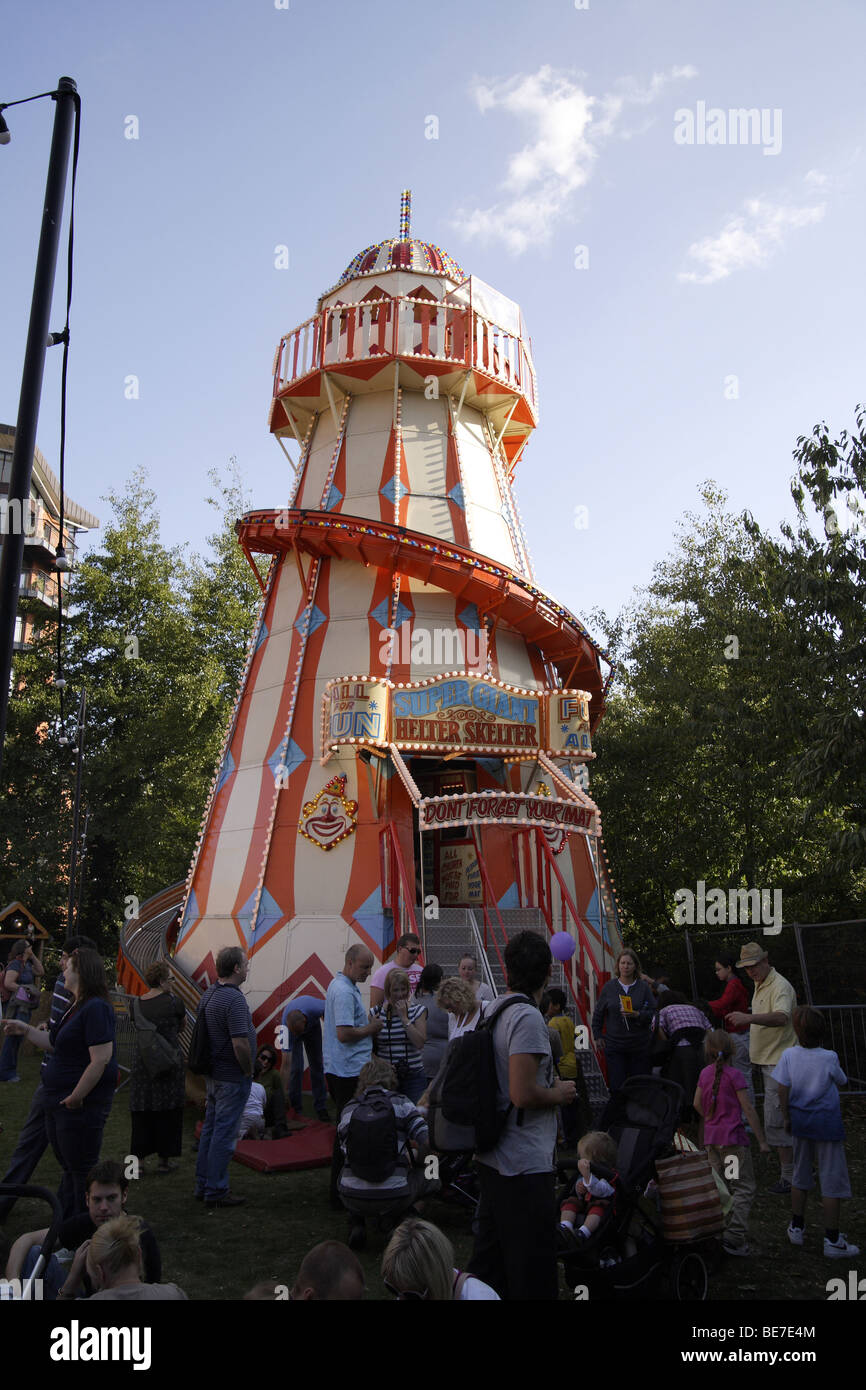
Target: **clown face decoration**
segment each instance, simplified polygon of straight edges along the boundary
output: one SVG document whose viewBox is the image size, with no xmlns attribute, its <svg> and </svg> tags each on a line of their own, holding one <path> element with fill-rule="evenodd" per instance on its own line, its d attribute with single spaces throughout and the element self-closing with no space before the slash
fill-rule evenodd
<svg viewBox="0 0 866 1390">
<path fill-rule="evenodd" d="M 319 848 L 326 852 L 355 831 L 358 802 L 345 798 L 346 776 L 341 774 L 336 776 L 310 801 L 304 804 L 298 827 L 299 832 Z"/>
</svg>

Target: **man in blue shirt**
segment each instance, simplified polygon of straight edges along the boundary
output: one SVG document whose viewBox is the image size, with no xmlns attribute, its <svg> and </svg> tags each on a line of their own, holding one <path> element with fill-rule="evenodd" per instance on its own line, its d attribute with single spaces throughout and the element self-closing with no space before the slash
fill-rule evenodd
<svg viewBox="0 0 866 1390">
<path fill-rule="evenodd" d="M 309 1067 L 314 1106 L 319 1120 L 328 1122 L 327 1095 L 324 1076 L 321 1020 L 325 1011 L 325 1000 L 312 996 L 303 996 L 289 1001 L 282 1015 L 280 1041 L 292 1059 L 288 1088 L 289 1105 L 300 1115 L 302 1108 L 302 1088 L 305 1048 Z"/>
<path fill-rule="evenodd" d="M 207 1024 L 211 1057 L 210 1073 L 207 1077 L 207 1106 L 200 1138 L 195 1180 L 195 1197 L 210 1208 L 239 1206 L 246 1200 L 229 1192 L 228 1165 L 236 1145 L 239 1122 L 251 1088 L 256 1037 L 249 1008 L 241 990 L 249 969 L 246 953 L 239 947 L 224 947 L 216 957 L 217 982 L 203 995 L 199 1005 Z"/>
<path fill-rule="evenodd" d="M 372 1055 L 372 1040 L 384 1026 L 381 1018 L 369 1019 L 363 1004 L 358 984 L 367 980 L 374 963 L 373 954 L 364 945 L 354 944 L 346 952 L 343 969 L 334 976 L 328 988 L 325 1002 L 323 1043 L 325 1075 L 329 1091 L 336 1108 L 336 1120 L 338 1125 L 343 1108 L 354 1095 L 361 1069 Z M 335 1134 L 331 1176 L 331 1205 L 336 1210 L 343 1210 L 338 1193 L 338 1180 L 343 1161 L 341 1144 Z"/>
</svg>

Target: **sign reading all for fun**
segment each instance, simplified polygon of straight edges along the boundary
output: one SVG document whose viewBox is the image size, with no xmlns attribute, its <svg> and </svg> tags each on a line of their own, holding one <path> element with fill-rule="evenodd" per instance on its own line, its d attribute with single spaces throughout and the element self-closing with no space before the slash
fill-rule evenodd
<svg viewBox="0 0 866 1390">
<path fill-rule="evenodd" d="M 519 823 L 592 835 L 599 834 L 595 808 L 572 801 L 522 794 L 478 793 L 422 799 L 419 805 L 420 823 L 422 830 L 474 823 Z"/>
</svg>

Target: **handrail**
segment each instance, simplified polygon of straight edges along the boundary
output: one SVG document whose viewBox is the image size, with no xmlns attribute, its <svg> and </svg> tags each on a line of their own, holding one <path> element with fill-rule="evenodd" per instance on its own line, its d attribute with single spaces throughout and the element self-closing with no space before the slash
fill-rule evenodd
<svg viewBox="0 0 866 1390">
<path fill-rule="evenodd" d="M 528 828 L 515 831 L 513 839 L 524 834 L 534 835 L 536 842 L 536 874 L 538 905 L 551 936 L 554 932 L 551 896 L 551 868 L 556 876 L 561 890 L 564 922 L 566 906 L 577 927 L 579 952 L 579 992 L 575 988 L 570 971 L 562 971 L 572 998 L 586 1024 L 590 1025 L 590 1012 L 587 994 L 587 972 L 586 961 L 588 957 L 595 980 L 599 985 L 599 975 L 582 920 L 548 844 L 541 829 Z M 591 1037 L 589 1044 L 604 1072 L 604 1062 Z"/>
<path fill-rule="evenodd" d="M 492 920 L 488 907 L 488 899 L 492 904 L 498 918 L 503 941 L 507 944 L 508 940 L 508 934 L 497 903 L 495 899 L 484 859 L 481 853 L 478 838 L 473 834 L 476 858 L 481 873 L 484 892 L 482 905 L 485 921 L 485 926 Z M 494 933 L 491 929 L 491 938 L 505 978 L 507 979 L 507 974 L 503 957 Z"/>
<path fill-rule="evenodd" d="M 412 295 L 397 295 L 328 306 L 281 337 L 272 365 L 274 397 L 298 380 L 328 366 L 380 357 L 420 357 L 472 367 L 520 392 L 537 410 L 537 387 L 531 355 L 520 336 L 499 326 L 471 307 L 418 298 Z"/>
<path fill-rule="evenodd" d="M 394 910 L 394 936 L 395 942 L 404 933 L 400 929 L 398 905 L 393 902 L 393 864 L 396 864 L 401 898 L 409 919 L 411 931 L 421 939 L 415 914 L 413 899 L 396 828 L 390 821 L 380 832 L 380 845 L 384 838 L 388 841 L 386 850 L 392 857 L 392 870 L 389 874 L 389 883 L 391 887 L 391 905 Z"/>
<path fill-rule="evenodd" d="M 478 963 L 482 966 L 482 972 L 485 977 L 485 981 L 495 997 L 498 992 L 495 985 L 488 957 L 477 921 L 473 909 L 467 909 L 469 921 L 476 950 Z M 499 951 L 494 937 L 494 948 Z"/>
</svg>

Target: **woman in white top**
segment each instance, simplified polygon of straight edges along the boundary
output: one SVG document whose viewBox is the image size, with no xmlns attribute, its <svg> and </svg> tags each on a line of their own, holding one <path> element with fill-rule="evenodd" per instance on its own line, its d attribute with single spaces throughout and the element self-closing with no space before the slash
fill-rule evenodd
<svg viewBox="0 0 866 1390">
<path fill-rule="evenodd" d="M 467 954 L 461 957 L 458 968 L 459 976 L 472 986 L 478 1001 L 491 1002 L 495 997 L 491 988 L 478 978 L 477 959 L 471 954 Z"/>
<path fill-rule="evenodd" d="M 454 1268 L 454 1251 L 446 1236 L 431 1223 L 412 1217 L 400 1225 L 391 1238 L 384 1253 L 381 1271 L 386 1290 L 400 1300 L 453 1301 L 499 1301 L 499 1295 L 487 1284 Z"/>
</svg>

